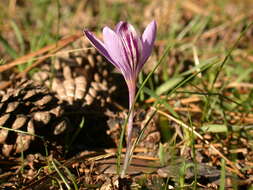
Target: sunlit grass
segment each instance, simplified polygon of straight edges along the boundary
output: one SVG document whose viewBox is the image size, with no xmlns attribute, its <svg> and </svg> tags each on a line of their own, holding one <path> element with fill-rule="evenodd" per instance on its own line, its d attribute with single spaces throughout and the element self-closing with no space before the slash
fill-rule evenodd
<svg viewBox="0 0 253 190">
<path fill-rule="evenodd" d="M 239 118 L 252 113 L 253 100 L 252 75 L 253 71 L 252 62 L 252 37 L 249 33 L 253 30 L 250 21 L 250 12 L 247 12 L 247 3 L 239 2 L 237 10 L 233 8 L 237 2 L 217 0 L 209 3 L 187 3 L 180 1 L 171 2 L 169 6 L 161 0 L 161 6 L 167 6 L 168 14 L 160 14 L 161 7 L 154 4 L 150 14 L 158 21 L 158 38 L 152 59 L 149 60 L 147 71 L 141 74 L 138 95 L 136 101 L 136 106 L 147 108 L 153 107 L 169 114 L 192 127 L 203 136 L 207 134 L 211 136 L 210 143 L 221 143 L 229 149 L 222 154 L 235 163 L 239 161 L 238 155 L 230 153 L 229 150 L 240 148 L 240 144 L 230 145 L 229 137 L 233 141 L 242 138 L 252 145 L 253 144 L 252 129 L 249 125 L 252 120 L 247 122 Z M 53 43 L 57 42 L 64 33 L 81 31 L 85 27 L 91 27 L 98 32 L 104 25 L 113 25 L 121 20 L 127 20 L 136 25 L 145 26 L 144 22 L 151 18 L 145 18 L 144 10 L 153 3 L 146 1 L 130 1 L 134 3 L 126 3 L 122 1 L 97 1 L 97 5 L 89 2 L 83 5 L 76 2 L 72 4 L 62 1 L 38 0 L 40 1 L 23 1 L 21 5 L 17 4 L 14 8 L 10 8 L 11 4 L 0 2 L 0 28 L 1 64 L 3 64 Z M 167 117 L 159 116 L 158 124 L 160 128 L 162 139 L 158 156 L 162 166 L 169 165 L 174 160 L 181 157 L 177 144 L 181 142 L 185 146 L 191 148 L 194 162 L 194 181 L 191 187 L 196 188 L 198 179 L 196 153 L 197 138 L 193 131 L 179 127 L 182 133 L 182 137 L 177 133 L 173 124 Z M 196 95 L 199 99 L 195 105 L 202 111 L 198 112 L 180 112 L 175 109 L 182 105 L 181 98 L 189 98 Z M 226 189 L 225 179 L 227 172 L 225 167 L 229 164 L 218 156 L 217 164 L 221 169 L 219 189 Z M 70 171 L 65 171 L 63 175 L 59 169 L 60 163 L 53 162 L 58 174 L 59 185 L 63 181 L 66 188 L 70 188 L 65 175 L 71 176 Z M 90 24 L 80 24 L 71 29 L 71 19 L 81 12 L 84 21 L 93 18 Z M 187 186 L 184 177 L 186 169 L 182 166 L 180 170 L 180 174 L 175 184 L 179 187 L 183 188 Z M 124 126 L 123 128 L 119 145 L 118 166 L 120 169 L 120 160 L 122 152 L 124 136 Z M 17 72 L 22 71 L 34 62 L 30 61 L 22 65 L 17 66 Z M 67 146 L 71 146 L 79 129 L 86 130 L 85 123 L 82 123 Z M 167 177 L 165 184 L 169 184 L 171 178 Z M 76 182 L 73 178 L 72 183 L 77 190 Z M 234 114 L 241 114 L 236 121 Z M 252 152 L 252 146 L 248 146 L 248 151 Z M 13 34 L 10 38 L 7 34 L 8 32 Z M 11 9 L 16 15 L 10 14 Z M 166 185 L 160 188 L 167 189 Z M 152 100 L 149 104 L 146 100 Z M 231 9 L 226 8 L 231 5 Z M 38 68 L 32 72 L 37 72 Z M 226 139 L 227 144 L 223 143 Z"/>
</svg>

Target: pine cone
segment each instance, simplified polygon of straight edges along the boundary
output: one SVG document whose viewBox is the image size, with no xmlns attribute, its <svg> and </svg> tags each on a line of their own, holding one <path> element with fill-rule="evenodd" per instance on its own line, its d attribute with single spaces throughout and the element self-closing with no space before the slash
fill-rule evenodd
<svg viewBox="0 0 253 190">
<path fill-rule="evenodd" d="M 39 71 L 35 73 L 32 77 L 33 80 L 40 81 L 47 85 L 54 92 L 64 108 L 64 112 L 65 114 L 71 122 L 71 126 L 75 129 L 79 128 L 83 120 L 85 120 L 85 130 L 80 130 L 71 147 L 72 151 L 93 147 L 102 147 L 100 146 L 108 147 L 115 146 L 110 136 L 106 135 L 106 122 L 108 118 L 105 114 L 106 110 L 114 109 L 115 108 L 111 101 L 111 98 L 116 88 L 111 73 L 113 66 L 104 60 L 95 49 L 87 48 L 84 51 L 71 53 L 57 57 L 50 62 L 43 64 Z"/>
<path fill-rule="evenodd" d="M 112 79 L 109 75 L 109 70 L 111 69 L 110 64 L 106 63 L 103 58 L 99 55 L 95 49 L 85 49 L 82 53 L 78 52 L 74 53 L 69 53 L 67 56 L 58 58 L 54 61 L 52 65 L 54 73 L 50 71 L 49 65 L 44 65 L 39 72 L 35 73 L 33 77 L 34 80 L 39 81 L 43 80 L 43 82 L 49 86 L 51 86 L 53 91 L 56 92 L 58 98 L 63 101 L 71 105 L 78 103 L 83 107 L 92 105 L 94 110 L 94 104 L 101 108 L 106 106 L 106 104 L 110 102 L 110 94 L 115 90 L 115 86 L 111 84 Z"/>
<path fill-rule="evenodd" d="M 38 136 L 41 136 L 51 140 L 56 136 L 62 134 L 67 128 L 67 121 L 62 117 L 63 111 L 61 107 L 58 102 L 58 99 L 45 87 L 39 84 L 32 81 L 24 81 L 19 83 L 16 87 L 8 89 L 6 93 L 1 97 L 0 106 L 0 127 L 1 125 L 0 134 L 0 150 L 4 156 L 8 156 L 22 152 L 27 150 L 30 148 L 31 144 L 36 145 L 39 139 Z"/>
</svg>

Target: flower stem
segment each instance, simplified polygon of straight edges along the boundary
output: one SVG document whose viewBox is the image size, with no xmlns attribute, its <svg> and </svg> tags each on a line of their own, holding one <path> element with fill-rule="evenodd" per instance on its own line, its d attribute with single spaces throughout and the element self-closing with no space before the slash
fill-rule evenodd
<svg viewBox="0 0 253 190">
<path fill-rule="evenodd" d="M 121 178 L 124 178 L 128 166 L 130 161 L 131 161 L 131 151 L 133 143 L 132 140 L 132 131 L 133 127 L 134 109 L 134 104 L 136 89 L 136 82 L 134 81 L 129 81 L 128 85 L 129 97 L 129 115 L 127 129 L 127 133 L 126 142 L 127 144 L 126 149 L 125 160 L 124 158 L 123 168 L 121 174 Z"/>
</svg>

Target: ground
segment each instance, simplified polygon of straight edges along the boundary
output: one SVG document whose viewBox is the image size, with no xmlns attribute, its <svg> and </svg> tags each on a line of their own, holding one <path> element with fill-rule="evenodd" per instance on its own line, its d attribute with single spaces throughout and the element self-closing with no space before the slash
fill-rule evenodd
<svg viewBox="0 0 253 190">
<path fill-rule="evenodd" d="M 24 1 L 9 0 L 0 3 L 0 73 L 1 102 L 0 107 L 0 189 L 160 189 L 253 189 L 253 79 L 253 24 L 252 1 L 196 0 L 179 1 L 165 0 L 150 1 L 146 0 L 86 0 L 82 1 L 70 0 L 52 1 L 48 0 Z M 121 74 L 96 51 L 82 33 L 85 28 L 101 37 L 103 26 L 113 27 L 122 20 L 132 23 L 140 35 L 151 20 L 157 21 L 157 34 L 153 51 L 138 79 L 138 97 L 135 104 L 134 137 L 138 142 L 125 178 L 119 178 L 120 157 L 118 153 L 122 151 L 121 158 L 124 158 L 125 142 L 123 138 L 123 148 L 119 150 L 120 138 L 128 111 L 128 93 L 126 84 Z"/>
</svg>

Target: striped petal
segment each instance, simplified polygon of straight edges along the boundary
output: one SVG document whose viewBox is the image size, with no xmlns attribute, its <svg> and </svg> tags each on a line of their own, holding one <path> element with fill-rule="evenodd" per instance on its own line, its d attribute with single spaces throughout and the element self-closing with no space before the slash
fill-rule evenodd
<svg viewBox="0 0 253 190">
<path fill-rule="evenodd" d="M 123 47 L 121 41 L 119 37 L 114 31 L 107 27 L 106 26 L 103 30 L 103 37 L 105 46 L 113 61 L 114 66 L 120 70 L 124 76 L 128 78 L 129 72 L 129 66 L 127 63 L 126 57 L 124 53 Z"/>
<path fill-rule="evenodd" d="M 111 57 L 106 48 L 104 43 L 102 42 L 97 38 L 90 32 L 86 30 L 84 32 L 87 37 L 95 48 L 110 62 L 113 64 L 114 64 L 114 62 Z"/>
<path fill-rule="evenodd" d="M 103 38 L 104 42 L 102 42 L 98 39 L 91 33 L 88 31 L 83 31 L 87 37 L 91 42 L 96 49 L 110 62 L 117 68 L 121 71 L 124 77 L 128 81 L 136 81 L 138 75 L 144 64 L 147 60 L 151 53 L 153 47 L 156 34 L 156 22 L 152 21 L 146 28 L 142 36 L 140 37 L 132 25 L 126 22 L 120 21 L 116 26 L 114 31 L 107 27 L 103 28 Z"/>
<path fill-rule="evenodd" d="M 142 40 L 143 48 L 142 55 L 142 59 L 141 63 L 144 64 L 147 60 L 150 55 L 151 54 L 155 39 L 156 35 L 156 29 L 157 31 L 156 22 L 154 21 L 152 21 L 146 28 L 144 32 L 143 31 Z"/>
<path fill-rule="evenodd" d="M 121 29 L 122 24 L 126 23 L 122 21 L 121 21 L 116 25 L 115 30 L 115 31 L 118 35 L 119 31 L 120 27 Z"/>
<path fill-rule="evenodd" d="M 125 22 L 121 22 L 118 27 L 117 25 L 116 31 L 121 40 L 122 45 L 124 53 L 125 58 L 127 61 L 126 63 L 128 64 L 131 70 L 129 72 L 133 73 L 132 74 L 132 77 L 137 77 L 138 73 L 136 72 L 137 70 L 138 64 L 139 64 L 141 60 L 142 48 L 142 44 L 141 40 L 139 36 L 135 30 L 133 26 Z"/>
</svg>

